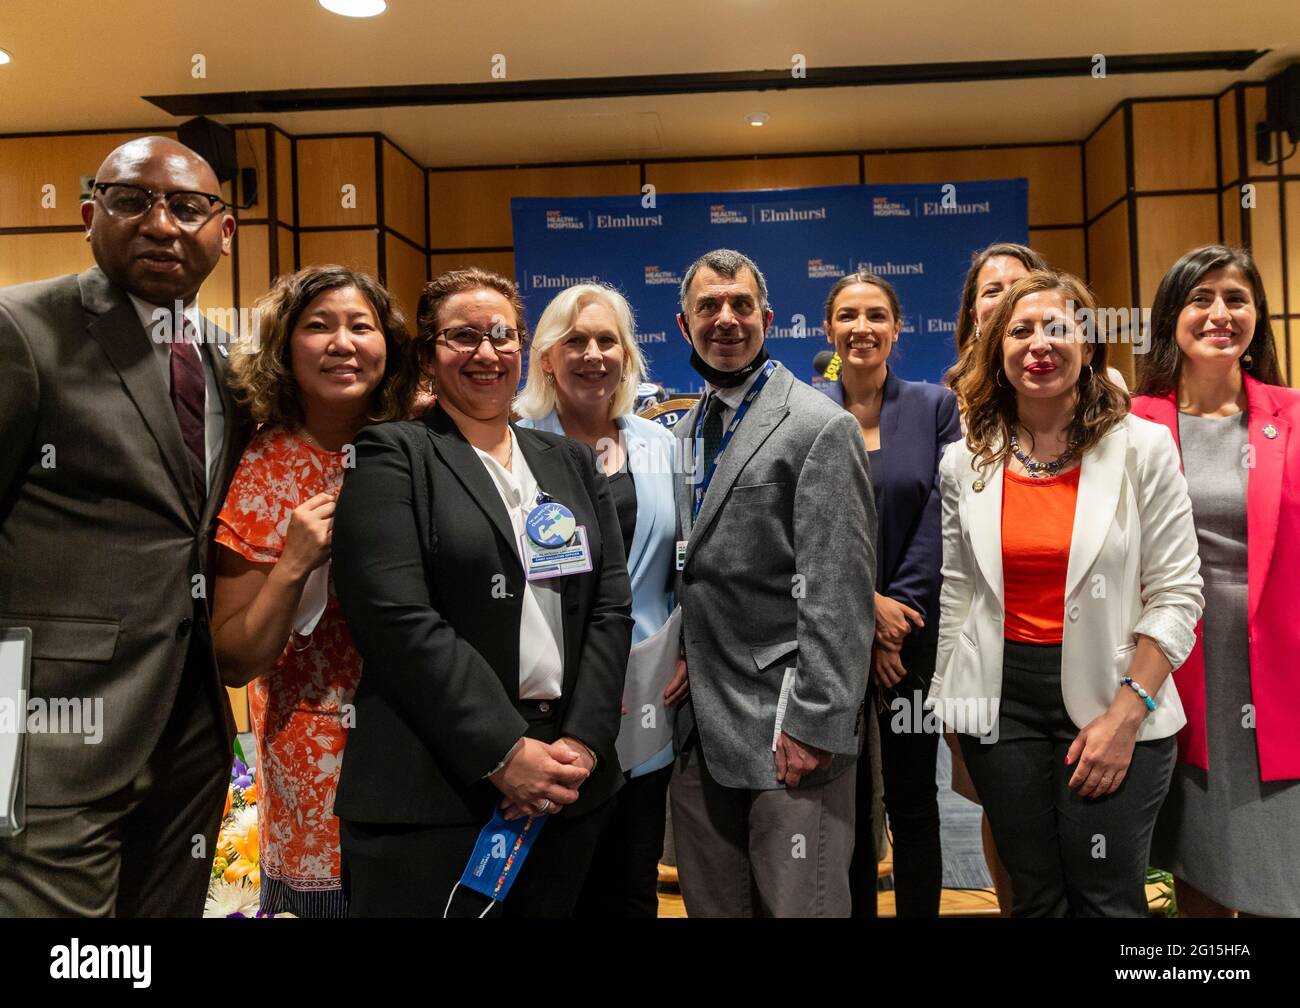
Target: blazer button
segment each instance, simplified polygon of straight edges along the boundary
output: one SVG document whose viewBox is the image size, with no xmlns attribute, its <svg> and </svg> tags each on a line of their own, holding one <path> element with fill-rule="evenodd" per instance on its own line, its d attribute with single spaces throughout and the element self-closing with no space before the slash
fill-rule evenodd
<svg viewBox="0 0 1300 1008">
<path fill-rule="evenodd" d="M 177 629 L 178 635 L 184 636 L 189 632 L 192 626 L 193 622 L 190 617 L 181 618 Z"/>
<path fill-rule="evenodd" d="M 1071 622 L 1077 621 L 1080 614 L 1080 608 L 1077 604 L 1071 606 L 1068 611 L 1068 617 Z"/>
<path fill-rule="evenodd" d="M 538 704 L 538 708 L 539 712 L 544 713 L 548 713 L 550 710 L 550 706 L 549 702 L 545 701 L 540 701 Z"/>
</svg>

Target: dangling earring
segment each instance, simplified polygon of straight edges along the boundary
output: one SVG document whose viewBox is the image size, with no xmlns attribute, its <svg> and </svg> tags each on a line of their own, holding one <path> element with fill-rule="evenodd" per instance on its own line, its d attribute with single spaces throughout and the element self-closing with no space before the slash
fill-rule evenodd
<svg viewBox="0 0 1300 1008">
<path fill-rule="evenodd" d="M 976 341 L 980 338 L 981 332 L 978 322 L 977 322 L 974 329 L 973 336 L 973 340 Z"/>
<path fill-rule="evenodd" d="M 1249 352 L 1243 354 L 1242 361 L 1243 366 L 1247 368 L 1251 367 L 1253 363 L 1253 359 Z"/>
</svg>

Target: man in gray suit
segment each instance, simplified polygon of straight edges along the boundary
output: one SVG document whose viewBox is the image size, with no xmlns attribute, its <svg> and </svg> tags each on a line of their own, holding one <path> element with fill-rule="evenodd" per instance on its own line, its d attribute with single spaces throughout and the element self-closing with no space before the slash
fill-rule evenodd
<svg viewBox="0 0 1300 1008">
<path fill-rule="evenodd" d="M 682 894 L 690 916 L 849 916 L 849 871 L 854 835 L 855 774 L 874 625 L 875 511 L 863 441 L 855 419 L 767 356 L 763 340 L 772 320 L 765 280 L 755 263 L 737 251 L 717 249 L 694 263 L 683 280 L 678 323 L 692 348 L 692 365 L 707 381 L 707 394 L 675 427 L 696 464 L 678 478 L 680 596 L 688 686 L 675 723 L 679 756 L 671 786 L 672 818 Z"/>
<path fill-rule="evenodd" d="M 0 841 L 0 916 L 200 916 L 230 767 L 233 721 L 216 669 L 208 621 L 209 567 L 212 525 L 242 447 L 242 414 L 225 388 L 227 337 L 198 314 L 198 289 L 230 247 L 235 225 L 209 164 L 176 141 L 154 136 L 129 142 L 111 153 L 96 174 L 94 194 L 81 210 L 97 265 L 84 273 L 0 290 L 0 357 L 6 365 L 0 388 L 0 623 L 32 628 L 30 703 L 82 711 L 81 731 L 70 721 L 28 733 L 26 829 Z M 93 735 L 84 731 L 91 714 L 99 723 Z"/>
</svg>

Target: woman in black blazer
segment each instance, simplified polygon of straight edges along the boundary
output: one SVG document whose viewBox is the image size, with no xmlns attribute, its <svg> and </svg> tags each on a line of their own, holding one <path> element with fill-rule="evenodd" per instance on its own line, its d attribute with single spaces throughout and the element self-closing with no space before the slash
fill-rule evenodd
<svg viewBox="0 0 1300 1008">
<path fill-rule="evenodd" d="M 508 916 L 568 916 L 581 890 L 608 803 L 623 781 L 614 748 L 631 636 L 630 589 L 615 506 L 590 449 L 564 437 L 512 427 L 509 404 L 518 386 L 524 339 L 521 307 L 515 285 L 501 276 L 473 269 L 449 272 L 427 284 L 419 305 L 417 349 L 423 371 L 433 379 L 438 402 L 419 420 L 370 426 L 356 440 L 356 463 L 337 504 L 333 543 L 336 591 L 364 664 L 337 797 L 344 875 L 353 916 L 476 916 L 493 905 L 486 896 L 457 885 L 483 828 L 500 808 L 507 820 L 546 816 L 502 906 Z M 540 581 L 525 578 L 526 518 L 536 505 L 553 501 L 568 507 L 585 538 L 592 568 Z"/>
<path fill-rule="evenodd" d="M 867 271 L 845 276 L 832 288 L 826 304 L 827 336 L 839 355 L 839 378 L 825 390 L 858 418 L 869 460 L 879 525 L 875 636 L 872 665 L 880 732 L 885 805 L 893 837 L 897 916 L 937 916 L 942 876 L 935 766 L 940 726 L 927 722 L 922 705 L 935 666 L 942 559 L 938 462 L 947 444 L 961 437 L 954 394 L 939 385 L 901 380 L 888 369 L 888 360 L 901 330 L 902 318 L 897 296 L 888 281 Z M 850 873 L 854 916 L 875 916 L 876 862 L 871 815 L 871 776 L 864 763 L 859 768 L 856 847 Z"/>
</svg>

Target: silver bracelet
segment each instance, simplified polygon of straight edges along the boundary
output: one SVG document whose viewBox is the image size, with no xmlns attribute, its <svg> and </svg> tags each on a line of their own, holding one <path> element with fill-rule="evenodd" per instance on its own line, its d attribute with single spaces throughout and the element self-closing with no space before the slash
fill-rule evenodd
<svg viewBox="0 0 1300 1008">
<path fill-rule="evenodd" d="M 502 770 L 523 743 L 524 736 L 521 736 L 508 751 L 503 758 L 492 770 L 485 774 L 483 779 L 489 778 Z"/>
</svg>

